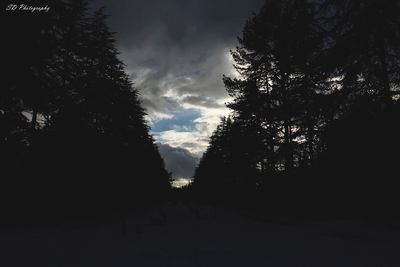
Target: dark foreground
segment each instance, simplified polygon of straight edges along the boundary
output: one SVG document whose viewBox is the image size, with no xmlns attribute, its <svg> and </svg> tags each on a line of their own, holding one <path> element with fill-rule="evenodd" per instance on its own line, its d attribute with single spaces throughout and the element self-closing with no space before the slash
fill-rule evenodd
<svg viewBox="0 0 400 267">
<path fill-rule="evenodd" d="M 10 267 L 15 266 L 133 266 L 241 266 L 314 266 L 318 267 L 339 266 L 400 266 L 400 227 L 395 225 L 387 226 L 355 223 L 347 221 L 295 223 L 277 219 L 257 221 L 224 209 L 205 208 L 195 209 L 180 205 L 139 212 L 129 218 L 125 235 L 120 222 L 104 221 L 101 225 L 90 222 L 25 228 L 11 227 L 2 227 L 0 231 L 0 266 Z"/>
</svg>

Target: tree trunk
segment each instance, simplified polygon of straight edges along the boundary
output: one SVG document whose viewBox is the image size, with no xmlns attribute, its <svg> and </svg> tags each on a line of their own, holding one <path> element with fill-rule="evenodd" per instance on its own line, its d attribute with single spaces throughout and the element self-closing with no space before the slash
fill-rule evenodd
<svg viewBox="0 0 400 267">
<path fill-rule="evenodd" d="M 381 64 L 381 80 L 383 87 L 383 92 L 384 102 L 388 104 L 389 106 L 392 101 L 392 98 L 390 86 L 389 74 L 387 68 L 387 59 L 386 54 L 384 41 L 383 37 L 380 37 L 378 42 L 379 50 L 379 57 Z"/>
<path fill-rule="evenodd" d="M 309 156 L 309 166 L 312 166 L 314 161 L 314 149 L 313 145 L 314 141 L 314 131 L 312 126 L 309 126 L 308 129 L 308 133 L 307 140 Z"/>
<path fill-rule="evenodd" d="M 291 170 L 293 167 L 293 157 L 291 139 L 291 126 L 290 121 L 289 119 L 285 119 L 284 124 L 284 151 L 285 169 L 286 171 Z"/>
<path fill-rule="evenodd" d="M 33 109 L 32 117 L 31 122 L 31 131 L 34 132 L 36 128 L 37 122 L 37 110 L 35 109 Z"/>
<path fill-rule="evenodd" d="M 292 169 L 293 165 L 293 157 L 291 139 L 291 124 L 290 117 L 291 119 L 290 113 L 291 115 L 290 108 L 290 102 L 288 98 L 288 94 L 289 86 L 288 88 L 289 75 L 287 71 L 283 71 L 281 75 L 282 75 L 282 80 L 281 89 L 283 93 L 283 109 L 284 115 L 283 113 L 284 131 L 284 159 L 285 171 L 288 171 Z"/>
<path fill-rule="evenodd" d="M 271 99 L 269 81 L 268 76 L 267 74 L 266 82 L 266 86 L 267 104 L 266 117 L 265 115 L 268 130 L 266 131 L 267 135 L 266 137 L 269 151 L 267 153 L 267 164 L 269 171 L 274 172 L 276 167 L 275 153 L 274 148 L 274 130 L 272 122 L 273 123 L 272 119 L 270 119 L 272 107 Z"/>
<path fill-rule="evenodd" d="M 274 172 L 276 167 L 275 152 L 275 147 L 273 133 L 273 128 L 272 123 L 271 121 L 268 127 L 269 127 L 269 134 L 268 141 L 270 150 L 269 157 L 269 166 L 272 172 Z"/>
</svg>

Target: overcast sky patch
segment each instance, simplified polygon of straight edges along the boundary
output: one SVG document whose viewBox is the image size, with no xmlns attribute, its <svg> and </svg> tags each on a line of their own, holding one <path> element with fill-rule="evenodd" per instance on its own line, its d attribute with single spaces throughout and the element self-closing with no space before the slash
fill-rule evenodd
<svg viewBox="0 0 400 267">
<path fill-rule="evenodd" d="M 221 118 L 230 112 L 224 104 L 230 100 L 222 82 L 222 74 L 235 75 L 229 50 L 235 48 L 239 36 L 246 20 L 263 5 L 264 0 L 126 0 L 113 1 L 94 0 L 94 7 L 106 6 L 106 13 L 111 15 L 109 21 L 110 29 L 116 33 L 116 39 L 121 58 L 126 65 L 127 71 L 139 92 L 153 134 L 158 143 L 164 144 L 170 147 L 183 149 L 189 153 L 184 155 L 199 158 L 207 147 L 209 138 Z M 165 161 L 169 161 L 170 153 L 161 153 Z"/>
</svg>

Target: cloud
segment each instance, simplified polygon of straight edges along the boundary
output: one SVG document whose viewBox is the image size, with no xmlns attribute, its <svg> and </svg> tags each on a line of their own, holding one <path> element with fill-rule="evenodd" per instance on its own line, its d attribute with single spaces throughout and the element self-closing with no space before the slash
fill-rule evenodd
<svg viewBox="0 0 400 267">
<path fill-rule="evenodd" d="M 154 112 L 163 113 L 168 114 L 180 108 L 180 106 L 186 103 L 199 106 L 210 107 L 222 107 L 218 102 L 219 99 L 227 98 L 228 94 L 224 88 L 222 81 L 222 75 L 231 73 L 233 68 L 231 62 L 227 56 L 229 49 L 228 44 L 218 44 L 210 45 L 206 48 L 198 47 L 194 44 L 186 53 L 179 53 L 172 48 L 173 51 L 166 51 L 161 55 L 156 55 L 160 52 L 152 52 L 158 49 L 149 47 L 148 50 L 140 50 L 140 56 L 136 57 L 136 51 L 123 51 L 122 55 L 129 55 L 129 59 L 124 60 L 128 65 L 128 71 L 140 93 L 144 105 L 148 112 L 150 117 L 154 117 Z M 160 62 L 154 66 L 147 62 L 152 57 L 157 58 Z M 146 60 L 142 61 L 140 58 L 147 54 Z M 201 59 L 197 59 L 198 54 L 204 54 Z M 152 69 L 152 71 L 143 71 L 143 69 Z M 207 52 L 202 49 L 209 50 Z"/>
<path fill-rule="evenodd" d="M 147 118 L 155 139 L 160 143 L 184 149 L 197 157 L 201 156 L 207 146 L 209 136 L 213 132 L 221 117 L 230 113 L 223 103 L 230 101 L 222 82 L 222 74 L 232 75 L 235 73 L 229 51 L 237 45 L 237 36 L 239 36 L 247 18 L 261 7 L 265 0 L 151 0 L 122 0 L 116 1 L 94 0 L 94 6 L 106 6 L 106 12 L 111 15 L 109 22 L 111 30 L 116 32 L 117 45 L 120 52 L 120 57 L 126 65 L 127 70 L 140 94 L 141 101 L 148 114 Z"/>
<path fill-rule="evenodd" d="M 184 97 L 182 101 L 184 103 L 190 104 L 194 106 L 200 106 L 214 108 L 222 108 L 223 106 L 214 99 L 213 99 L 210 97 L 198 95 L 189 95 L 185 97 Z"/>
<path fill-rule="evenodd" d="M 172 181 L 172 186 L 176 188 L 181 188 L 190 184 L 192 180 L 192 179 L 183 178 L 179 178 Z"/>
<path fill-rule="evenodd" d="M 103 0 L 95 0 L 93 5 L 98 6 L 106 5 L 106 11 L 111 15 L 109 22 L 112 31 L 116 32 L 117 45 L 121 53 L 121 58 L 127 66 L 127 69 L 140 92 L 143 102 L 150 116 L 156 116 L 161 113 L 169 113 L 179 108 L 179 104 L 187 102 L 193 104 L 215 107 L 216 103 L 212 100 L 228 97 L 220 78 L 225 74 L 233 73 L 232 62 L 228 57 L 229 50 L 234 48 L 237 43 L 236 38 L 240 33 L 247 18 L 263 4 L 264 0 L 171 0 L 167 1 L 163 0 L 122 0 L 114 2 Z"/>
<path fill-rule="evenodd" d="M 197 118 L 191 121 L 191 128 L 179 128 L 169 127 L 172 129 L 157 132 L 151 131 L 157 141 L 164 144 L 168 144 L 174 147 L 181 147 L 188 151 L 195 156 L 200 158 L 202 154 L 206 149 L 208 145 L 209 139 L 212 133 L 216 128 L 220 121 L 221 117 L 228 115 L 229 111 L 225 108 L 218 108 L 198 107 L 199 114 Z M 189 109 L 194 107 L 189 104 L 182 105 Z M 175 120 L 167 120 L 171 122 Z"/>
<path fill-rule="evenodd" d="M 194 156 L 188 151 L 185 149 L 177 147 L 173 147 L 169 145 L 157 143 L 159 150 L 160 154 L 164 159 L 165 164 L 168 171 L 172 172 L 172 176 L 175 178 L 190 178 L 194 175 L 194 171 L 196 166 L 198 162 L 198 158 Z"/>
</svg>

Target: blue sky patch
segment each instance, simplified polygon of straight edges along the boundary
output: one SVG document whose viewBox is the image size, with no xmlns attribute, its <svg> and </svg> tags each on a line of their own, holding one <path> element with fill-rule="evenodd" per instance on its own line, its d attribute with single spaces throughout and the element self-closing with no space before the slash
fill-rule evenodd
<svg viewBox="0 0 400 267">
<path fill-rule="evenodd" d="M 196 125 L 194 121 L 201 116 L 200 110 L 196 109 L 184 109 L 173 113 L 173 117 L 168 119 L 162 119 L 154 123 L 151 130 L 153 132 L 162 132 L 172 130 L 179 132 L 190 132 L 196 130 Z"/>
</svg>

